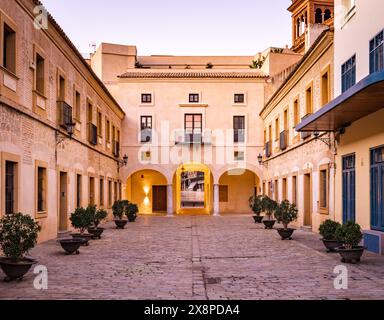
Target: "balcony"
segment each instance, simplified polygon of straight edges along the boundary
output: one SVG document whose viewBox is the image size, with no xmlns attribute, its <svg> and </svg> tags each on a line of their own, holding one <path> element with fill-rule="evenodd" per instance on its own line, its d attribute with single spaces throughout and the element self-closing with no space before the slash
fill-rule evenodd
<svg viewBox="0 0 384 320">
<path fill-rule="evenodd" d="M 92 123 L 89 123 L 88 126 L 88 137 L 89 143 L 93 145 L 97 145 L 98 140 L 97 127 L 97 126 Z"/>
<path fill-rule="evenodd" d="M 186 133 L 186 131 L 185 130 L 181 130 L 176 132 L 175 143 L 177 145 L 184 145 L 203 144 L 203 137 L 201 133 Z"/>
<path fill-rule="evenodd" d="M 272 152 L 272 146 L 271 141 L 270 141 L 266 143 L 265 146 L 265 155 L 267 158 L 271 157 L 272 153 L 271 150 Z"/>
<path fill-rule="evenodd" d="M 234 142 L 237 143 L 244 143 L 245 141 L 245 129 L 235 129 L 234 132 Z"/>
<path fill-rule="evenodd" d="M 57 101 L 57 106 L 59 114 L 59 124 L 61 128 L 67 129 L 67 125 L 73 122 L 72 115 L 72 108 L 70 105 L 63 101 Z"/>
<path fill-rule="evenodd" d="M 285 150 L 287 149 L 288 145 L 288 132 L 289 131 L 285 130 L 280 133 L 280 137 L 279 142 L 280 140 L 280 150 L 284 151 Z"/>
<path fill-rule="evenodd" d="M 142 143 L 148 143 L 152 141 L 152 129 L 146 128 L 148 129 L 142 129 L 141 134 L 140 132 L 141 137 L 140 138 Z"/>
</svg>

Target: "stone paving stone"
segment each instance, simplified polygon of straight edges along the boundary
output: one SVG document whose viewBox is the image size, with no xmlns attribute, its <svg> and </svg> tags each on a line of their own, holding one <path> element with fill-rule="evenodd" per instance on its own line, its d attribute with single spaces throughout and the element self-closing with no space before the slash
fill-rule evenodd
<svg viewBox="0 0 384 320">
<path fill-rule="evenodd" d="M 319 240 L 319 236 L 306 231 L 296 230 L 293 241 L 282 241 L 275 230 L 265 230 L 259 225 L 254 224 L 251 217 L 243 215 L 237 216 L 229 215 L 221 217 L 191 216 L 170 218 L 158 216 L 154 217 L 140 217 L 136 223 L 128 224 L 126 230 L 116 230 L 113 223 L 106 224 L 106 230 L 101 240 L 91 242 L 91 246 L 82 248 L 80 256 L 65 256 L 56 241 L 47 242 L 33 249 L 30 254 L 37 259 L 39 263 L 48 267 L 49 276 L 48 291 L 39 291 L 33 288 L 34 273 L 29 272 L 23 282 L 0 283 L 0 299 L 130 299 L 147 300 L 160 299 L 164 300 L 177 299 L 210 300 L 247 299 L 384 299 L 384 258 L 366 253 L 360 265 L 347 265 L 349 272 L 349 289 L 340 291 L 333 288 L 334 274 L 334 267 L 341 264 L 339 254 L 327 254 Z"/>
</svg>

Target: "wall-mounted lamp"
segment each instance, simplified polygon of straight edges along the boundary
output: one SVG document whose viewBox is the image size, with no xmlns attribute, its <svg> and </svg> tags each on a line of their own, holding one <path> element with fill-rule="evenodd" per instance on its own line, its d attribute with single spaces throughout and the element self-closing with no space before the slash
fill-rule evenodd
<svg viewBox="0 0 384 320">
<path fill-rule="evenodd" d="M 263 165 L 263 155 L 260 153 L 258 157 L 258 161 L 260 166 Z"/>
<path fill-rule="evenodd" d="M 66 126 L 67 136 L 62 134 L 60 131 L 56 131 L 56 144 L 58 145 L 68 139 L 71 140 L 73 136 L 76 123 L 75 123 L 71 121 L 71 122 L 66 123 Z"/>
<path fill-rule="evenodd" d="M 118 169 L 122 168 L 123 167 L 127 166 L 128 162 L 128 156 L 125 154 L 122 159 L 118 159 L 116 160 L 117 162 Z"/>
</svg>

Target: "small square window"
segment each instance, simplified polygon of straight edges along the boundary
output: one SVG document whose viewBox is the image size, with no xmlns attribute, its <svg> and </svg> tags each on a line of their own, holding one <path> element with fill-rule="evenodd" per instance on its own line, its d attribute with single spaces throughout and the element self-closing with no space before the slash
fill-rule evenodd
<svg viewBox="0 0 384 320">
<path fill-rule="evenodd" d="M 189 94 L 189 103 L 199 103 L 199 94 Z"/>
<path fill-rule="evenodd" d="M 152 103 L 152 94 L 145 93 L 141 95 L 141 101 L 142 103 L 146 103 L 147 104 Z"/>
<path fill-rule="evenodd" d="M 244 161 L 245 159 L 245 153 L 242 151 L 235 151 L 234 154 L 234 159 L 237 161 Z"/>
<path fill-rule="evenodd" d="M 243 94 L 235 94 L 234 97 L 234 103 L 239 104 L 245 103 L 245 95 Z"/>
<path fill-rule="evenodd" d="M 145 151 L 141 153 L 141 157 L 142 161 L 150 161 L 151 159 L 151 152 L 149 151 Z"/>
</svg>

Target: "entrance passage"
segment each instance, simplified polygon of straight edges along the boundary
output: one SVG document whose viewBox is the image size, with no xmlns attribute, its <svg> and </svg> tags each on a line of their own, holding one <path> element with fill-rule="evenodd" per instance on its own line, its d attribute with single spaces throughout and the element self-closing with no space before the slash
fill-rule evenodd
<svg viewBox="0 0 384 320">
<path fill-rule="evenodd" d="M 304 174 L 304 226 L 308 227 L 312 227 L 312 189 L 311 184 L 312 186 L 311 179 L 312 181 L 311 175 L 309 172 L 308 174 Z"/>
<path fill-rule="evenodd" d="M 166 212 L 167 208 L 167 187 L 165 186 L 153 186 L 152 188 L 153 206 L 152 204 L 153 210 L 152 208 L 153 212 Z"/>
<path fill-rule="evenodd" d="M 68 205 L 67 192 L 67 187 L 68 183 L 67 174 L 66 172 L 60 172 L 59 185 L 59 195 L 60 199 L 59 201 L 60 205 L 59 212 L 59 231 L 67 231 L 68 227 L 68 210 L 67 203 Z"/>
</svg>

